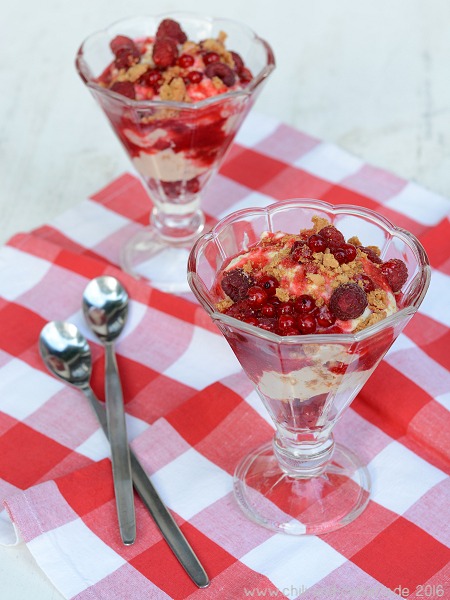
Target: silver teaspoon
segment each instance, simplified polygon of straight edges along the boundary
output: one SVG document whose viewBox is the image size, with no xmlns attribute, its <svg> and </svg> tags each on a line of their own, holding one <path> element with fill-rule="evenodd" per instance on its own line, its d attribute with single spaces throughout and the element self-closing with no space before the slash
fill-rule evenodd
<svg viewBox="0 0 450 600">
<path fill-rule="evenodd" d="M 108 435 L 105 409 L 96 397 L 90 385 L 90 381 L 92 366 L 91 353 L 87 342 L 75 325 L 63 322 L 50 322 L 41 331 L 39 342 L 40 353 L 45 365 L 52 374 L 66 383 L 75 387 L 82 391 L 89 401 L 107 437 Z M 133 482 L 136 489 L 170 547 L 192 580 L 198 587 L 203 588 L 209 586 L 209 579 L 203 567 L 165 505 L 162 501 L 135 454 L 130 451 Z"/>
<path fill-rule="evenodd" d="M 90 328 L 103 344 L 105 349 L 105 387 L 107 423 L 111 448 L 111 453 L 115 493 L 120 532 L 124 544 L 129 545 L 135 541 L 136 531 L 135 511 L 132 484 L 131 467 L 122 390 L 117 365 L 114 347 L 114 342 L 122 331 L 126 321 L 128 310 L 128 294 L 118 280 L 109 276 L 103 276 L 92 280 L 85 289 L 83 296 L 83 310 L 85 318 Z"/>
</svg>

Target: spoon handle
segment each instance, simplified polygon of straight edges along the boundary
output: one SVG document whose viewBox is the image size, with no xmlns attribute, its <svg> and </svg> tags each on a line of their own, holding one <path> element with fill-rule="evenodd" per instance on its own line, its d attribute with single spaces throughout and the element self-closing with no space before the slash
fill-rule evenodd
<svg viewBox="0 0 450 600">
<path fill-rule="evenodd" d="M 210 582 L 208 576 L 198 558 L 176 523 L 168 509 L 158 494 L 134 452 L 130 448 L 130 453 L 133 482 L 135 488 L 173 552 L 193 582 L 200 588 L 206 588 Z M 105 410 L 89 386 L 82 388 L 92 407 L 108 439 L 108 434 Z"/>
<path fill-rule="evenodd" d="M 114 486 L 120 533 L 124 544 L 129 545 L 135 542 L 136 534 L 136 523 L 130 457 L 127 434 L 122 391 L 114 349 L 113 343 L 106 342 L 105 347 L 105 382 L 106 412 L 110 443 Z"/>
</svg>

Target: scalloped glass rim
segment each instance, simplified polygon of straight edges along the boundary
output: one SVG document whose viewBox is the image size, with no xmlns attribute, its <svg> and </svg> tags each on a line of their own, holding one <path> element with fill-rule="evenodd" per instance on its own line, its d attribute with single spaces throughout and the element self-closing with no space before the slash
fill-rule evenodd
<svg viewBox="0 0 450 600">
<path fill-rule="evenodd" d="M 185 110 L 199 110 L 210 105 L 221 102 L 230 98 L 252 95 L 253 91 L 266 79 L 275 67 L 275 58 L 271 47 L 268 42 L 256 34 L 250 27 L 235 20 L 202 15 L 192 12 L 173 11 L 155 15 L 150 15 L 138 17 L 128 17 L 116 21 L 107 27 L 91 34 L 83 41 L 77 53 L 75 62 L 78 73 L 88 88 L 117 100 L 135 109 L 165 106 Z M 128 23 L 137 19 L 157 21 L 166 18 L 176 18 L 181 19 L 203 21 L 211 25 L 215 23 L 232 24 L 246 30 L 254 42 L 260 43 L 267 53 L 267 63 L 259 72 L 245 89 L 228 92 L 209 98 L 192 103 L 161 100 L 134 100 L 102 87 L 89 79 L 85 72 L 83 56 L 83 49 L 86 43 L 111 32 L 117 25 Z"/>
<path fill-rule="evenodd" d="M 192 249 L 188 261 L 188 281 L 191 288 L 197 298 L 213 320 L 217 320 L 230 327 L 238 327 L 247 333 L 280 344 L 294 344 L 311 342 L 318 343 L 355 343 L 366 339 L 404 318 L 415 313 L 423 300 L 430 282 L 431 272 L 427 255 L 420 241 L 412 234 L 406 230 L 396 226 L 384 216 L 370 209 L 348 204 L 333 205 L 325 201 L 306 198 L 297 198 L 277 202 L 264 208 L 259 207 L 243 209 L 231 213 L 219 221 L 210 232 L 204 234 L 197 240 Z M 218 240 L 220 233 L 232 223 L 245 216 L 266 216 L 270 225 L 272 221 L 271 216 L 284 208 L 299 208 L 318 209 L 333 216 L 344 215 L 363 216 L 373 223 L 383 228 L 394 238 L 402 240 L 411 250 L 422 267 L 410 282 L 409 289 L 422 288 L 413 303 L 385 319 L 354 334 L 315 334 L 291 336 L 282 336 L 267 331 L 216 311 L 213 303 L 208 301 L 209 293 L 202 281 L 195 271 L 196 256 L 201 248 L 213 240 Z M 221 249 L 220 241 L 216 246 Z"/>
</svg>

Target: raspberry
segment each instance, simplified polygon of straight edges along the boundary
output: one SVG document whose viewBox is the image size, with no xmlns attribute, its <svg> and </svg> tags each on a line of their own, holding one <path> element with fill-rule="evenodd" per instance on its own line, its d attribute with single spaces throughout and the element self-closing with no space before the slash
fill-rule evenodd
<svg viewBox="0 0 450 600">
<path fill-rule="evenodd" d="M 233 51 L 229 51 L 233 59 L 234 65 L 234 70 L 239 74 L 241 73 L 244 67 L 244 63 L 242 59 L 239 54 Z"/>
<path fill-rule="evenodd" d="M 110 47 L 113 53 L 117 57 L 121 52 L 125 51 L 133 53 L 137 51 L 139 57 L 139 53 L 136 46 L 134 42 L 131 38 L 121 35 L 117 35 L 110 43 Z"/>
<path fill-rule="evenodd" d="M 381 265 L 380 270 L 382 274 L 386 277 L 387 281 L 393 292 L 398 292 L 407 280 L 408 276 L 408 271 L 406 265 L 402 260 L 398 259 L 390 259 Z"/>
<path fill-rule="evenodd" d="M 135 91 L 133 83 L 126 81 L 121 82 L 117 81 L 113 83 L 110 89 L 112 91 L 122 95 L 131 99 L 135 99 Z"/>
<path fill-rule="evenodd" d="M 320 230 L 319 234 L 325 241 L 327 246 L 331 251 L 340 247 L 345 243 L 345 239 L 342 233 L 337 229 L 333 226 L 327 226 Z"/>
<path fill-rule="evenodd" d="M 117 69 L 127 69 L 137 63 L 140 57 L 139 50 L 138 52 L 137 48 L 135 52 L 124 49 L 117 54 L 114 64 Z"/>
<path fill-rule="evenodd" d="M 374 250 L 370 248 L 362 246 L 358 246 L 359 250 L 365 253 L 370 261 L 376 264 L 382 264 L 382 261 Z"/>
<path fill-rule="evenodd" d="M 334 316 L 341 320 L 345 320 L 354 319 L 362 315 L 368 303 L 366 294 L 358 284 L 354 283 L 347 283 L 339 286 L 332 293 L 329 303 L 329 309 Z"/>
<path fill-rule="evenodd" d="M 244 320 L 250 317 L 255 316 L 254 311 L 246 299 L 238 301 L 227 309 L 224 313 L 230 316 L 236 318 L 240 320 Z"/>
<path fill-rule="evenodd" d="M 221 282 L 221 286 L 225 294 L 231 298 L 235 303 L 247 296 L 248 289 L 254 285 L 254 279 L 241 269 L 235 269 L 225 273 Z"/>
<path fill-rule="evenodd" d="M 232 70 L 228 66 L 221 62 L 212 62 L 206 66 L 205 71 L 205 75 L 211 79 L 214 77 L 218 77 L 228 88 L 234 85 L 236 77 Z"/>
<path fill-rule="evenodd" d="M 153 61 L 157 67 L 163 69 L 167 67 L 175 65 L 177 58 L 178 52 L 177 45 L 174 39 L 167 37 L 162 38 L 157 38 L 154 44 L 153 49 Z"/>
<path fill-rule="evenodd" d="M 156 37 L 157 39 L 166 38 L 170 38 L 181 44 L 187 41 L 187 36 L 181 28 L 179 23 L 171 19 L 164 19 L 160 24 L 157 30 Z"/>
</svg>

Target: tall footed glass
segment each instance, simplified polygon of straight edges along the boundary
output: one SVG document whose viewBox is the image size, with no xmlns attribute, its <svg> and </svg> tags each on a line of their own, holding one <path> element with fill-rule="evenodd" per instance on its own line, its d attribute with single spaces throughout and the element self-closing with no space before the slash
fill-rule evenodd
<svg viewBox="0 0 450 600">
<path fill-rule="evenodd" d="M 249 28 L 230 20 L 209 18 L 186 13 L 171 13 L 166 15 L 125 19 L 87 38 L 79 49 L 76 61 L 78 73 L 104 112 L 141 178 L 153 203 L 149 227 L 141 231 L 127 243 L 122 252 L 121 261 L 124 270 L 136 276 L 150 280 L 155 287 L 172 292 L 189 290 L 186 279 L 186 262 L 193 240 L 203 231 L 205 219 L 201 206 L 201 196 L 205 187 L 218 170 L 239 128 L 275 65 L 273 53 L 269 45 Z M 202 87 L 199 101 L 190 97 L 180 101 L 173 99 L 143 99 L 130 98 L 102 84 L 99 80 L 106 68 L 115 59 L 109 43 L 120 35 L 134 40 L 142 40 L 154 37 L 160 23 L 167 18 L 178 22 L 189 41 L 214 40 L 226 32 L 226 47 L 241 57 L 246 70 L 239 73 L 240 62 L 235 64 L 229 91 L 204 98 Z M 191 86 L 188 71 L 176 63 L 174 72 L 181 86 Z M 157 74 L 159 67 L 153 63 L 150 52 L 144 59 Z M 191 50 L 179 44 L 180 52 L 191 52 Z"/>
<path fill-rule="evenodd" d="M 334 441 L 333 430 L 336 424 L 402 330 L 420 306 L 429 285 L 430 271 L 425 251 L 415 237 L 372 211 L 349 205 L 334 206 L 317 200 L 289 200 L 261 209 L 246 209 L 229 215 L 195 243 L 188 261 L 188 279 L 193 292 L 226 338 L 248 377 L 254 384 L 276 427 L 273 439 L 244 458 L 236 468 L 234 486 L 236 499 L 247 516 L 269 529 L 294 535 L 328 533 L 354 520 L 367 505 L 370 493 L 370 477 L 366 468 L 352 451 Z M 281 336 L 217 311 L 217 275 L 229 263 L 231 258 L 258 241 L 264 231 L 298 234 L 303 229 L 310 229 L 312 216 L 325 217 L 348 238 L 356 235 L 368 245 L 380 247 L 382 259 L 400 258 L 407 264 L 408 278 L 397 301 L 399 310 L 385 319 L 354 334 L 317 334 Z"/>
</svg>

